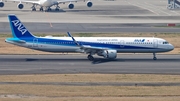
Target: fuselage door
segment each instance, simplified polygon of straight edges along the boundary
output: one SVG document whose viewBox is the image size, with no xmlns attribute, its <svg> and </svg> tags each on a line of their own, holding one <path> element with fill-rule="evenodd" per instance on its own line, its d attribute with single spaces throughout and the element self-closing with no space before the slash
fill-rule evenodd
<svg viewBox="0 0 180 101">
<path fill-rule="evenodd" d="M 33 40 L 33 47 L 38 47 L 38 40 L 39 39 L 35 38 Z"/>
<path fill-rule="evenodd" d="M 124 48 L 124 40 L 121 40 L 120 43 L 120 48 Z"/>
<path fill-rule="evenodd" d="M 155 39 L 153 41 L 153 45 L 156 49 L 158 46 L 158 41 L 159 40 Z"/>
</svg>

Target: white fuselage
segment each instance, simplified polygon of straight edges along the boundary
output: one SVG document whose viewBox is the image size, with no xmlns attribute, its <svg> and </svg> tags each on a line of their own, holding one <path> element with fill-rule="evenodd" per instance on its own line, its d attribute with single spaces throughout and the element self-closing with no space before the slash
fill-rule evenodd
<svg viewBox="0 0 180 101">
<path fill-rule="evenodd" d="M 56 0 L 39 0 L 39 5 L 45 7 L 50 7 L 58 1 Z"/>
<path fill-rule="evenodd" d="M 51 7 L 53 5 L 58 4 L 58 1 L 62 1 L 60 0 L 39 0 L 39 5 L 43 7 Z M 64 1 L 66 0 L 63 0 Z M 70 0 L 67 0 L 68 1 Z M 77 0 L 77 1 L 78 1 L 79 0 Z"/>
<path fill-rule="evenodd" d="M 170 51 L 174 49 L 174 46 L 169 43 L 165 40 L 160 38 L 142 37 L 73 37 L 82 45 L 92 47 L 96 47 L 104 49 L 117 50 L 117 52 L 124 53 L 152 53 L 165 52 Z M 11 42 L 7 40 L 5 41 L 7 42 L 18 45 L 19 46 L 25 47 L 37 50 L 52 52 L 84 52 L 79 48 L 81 47 L 76 46 L 71 37 L 37 37 L 39 38 L 35 38 L 28 42 L 28 41 L 25 43 L 17 43 Z"/>
</svg>

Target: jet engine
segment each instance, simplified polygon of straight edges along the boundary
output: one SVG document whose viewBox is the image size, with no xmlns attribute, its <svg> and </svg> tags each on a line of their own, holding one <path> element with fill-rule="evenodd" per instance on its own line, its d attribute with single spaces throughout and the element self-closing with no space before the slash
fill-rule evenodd
<svg viewBox="0 0 180 101">
<path fill-rule="evenodd" d="M 92 7 L 93 5 L 94 4 L 90 1 L 87 2 L 87 7 Z"/>
<path fill-rule="evenodd" d="M 4 2 L 0 2 L 0 7 L 4 7 Z"/>
<path fill-rule="evenodd" d="M 68 7 L 70 8 L 68 9 L 73 9 L 74 8 L 74 4 L 70 3 L 69 3 Z"/>
<path fill-rule="evenodd" d="M 115 59 L 117 56 L 117 50 L 104 50 L 99 52 L 98 51 L 97 55 L 102 56 L 105 58 L 110 59 Z"/>
<path fill-rule="evenodd" d="M 23 9 L 24 7 L 25 6 L 21 3 L 20 3 L 16 6 L 20 9 Z"/>
</svg>

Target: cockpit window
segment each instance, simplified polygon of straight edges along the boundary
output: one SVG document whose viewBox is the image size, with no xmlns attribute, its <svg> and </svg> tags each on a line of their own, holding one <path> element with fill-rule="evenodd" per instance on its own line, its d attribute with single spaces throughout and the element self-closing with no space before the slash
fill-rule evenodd
<svg viewBox="0 0 180 101">
<path fill-rule="evenodd" d="M 164 42 L 162 43 L 164 44 L 168 44 L 170 43 L 166 41 Z"/>
</svg>

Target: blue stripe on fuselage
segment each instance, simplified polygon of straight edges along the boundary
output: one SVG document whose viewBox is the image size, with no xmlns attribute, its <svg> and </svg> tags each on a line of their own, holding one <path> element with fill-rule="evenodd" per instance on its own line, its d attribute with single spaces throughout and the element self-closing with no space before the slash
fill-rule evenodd
<svg viewBox="0 0 180 101">
<path fill-rule="evenodd" d="M 104 48 L 115 49 L 160 49 L 158 48 L 149 47 L 137 46 L 123 45 L 123 47 L 119 47 L 121 46 L 118 44 L 106 44 L 94 42 L 89 42 L 77 41 L 81 44 L 84 45 L 88 45 L 92 47 Z M 65 40 L 54 39 L 40 38 L 37 37 L 36 39 L 38 39 L 38 43 L 41 44 L 55 45 L 60 46 L 64 46 L 75 47 L 77 46 L 73 41 Z M 33 43 L 33 38 L 21 38 L 21 40 L 25 40 L 26 42 Z"/>
</svg>

